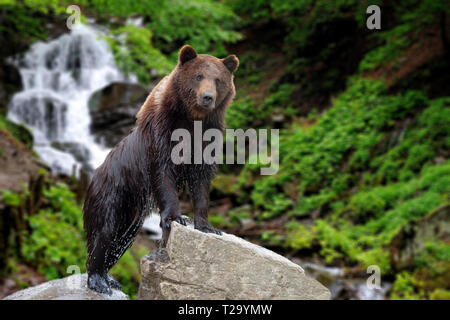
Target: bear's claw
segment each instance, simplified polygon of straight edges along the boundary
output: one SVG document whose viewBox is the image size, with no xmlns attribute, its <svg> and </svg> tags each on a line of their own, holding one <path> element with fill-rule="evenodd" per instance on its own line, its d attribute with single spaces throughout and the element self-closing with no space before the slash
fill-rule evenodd
<svg viewBox="0 0 450 320">
<path fill-rule="evenodd" d="M 196 227 L 194 228 L 202 232 L 207 233 L 211 233 L 219 235 L 222 235 L 222 232 L 216 229 L 211 226 L 203 226 L 199 227 Z"/>
<path fill-rule="evenodd" d="M 170 228 L 172 221 L 174 221 L 184 226 L 186 226 L 187 225 L 185 219 L 184 220 L 181 216 L 177 216 L 179 217 L 171 218 L 170 217 L 165 221 L 163 222 L 162 226 L 163 228 L 170 229 Z"/>
</svg>

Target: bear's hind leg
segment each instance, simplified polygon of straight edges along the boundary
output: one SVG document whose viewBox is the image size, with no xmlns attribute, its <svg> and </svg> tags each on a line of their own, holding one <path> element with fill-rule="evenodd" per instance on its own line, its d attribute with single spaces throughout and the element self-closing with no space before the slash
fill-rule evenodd
<svg viewBox="0 0 450 320">
<path fill-rule="evenodd" d="M 116 280 L 108 272 L 118 261 L 123 255 L 128 248 L 132 245 L 137 234 L 143 222 L 143 217 L 137 216 L 137 218 L 132 221 L 129 227 L 125 230 L 118 229 L 117 234 L 123 234 L 111 241 L 107 241 L 109 245 L 107 249 L 104 261 L 105 269 L 105 278 L 109 286 L 114 289 L 122 290 L 121 284 Z"/>
<path fill-rule="evenodd" d="M 106 265 L 107 255 L 107 243 L 109 243 L 109 238 L 100 237 L 100 235 L 96 235 L 93 239 L 88 237 L 88 252 L 87 263 L 88 283 L 88 287 L 93 290 L 100 293 L 105 294 L 111 295 L 112 293 L 111 287 L 107 278 L 107 273 L 109 270 Z"/>
</svg>

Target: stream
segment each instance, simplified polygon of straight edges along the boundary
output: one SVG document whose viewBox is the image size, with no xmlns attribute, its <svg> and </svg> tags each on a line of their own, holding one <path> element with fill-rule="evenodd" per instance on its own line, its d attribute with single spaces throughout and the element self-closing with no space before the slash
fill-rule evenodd
<svg viewBox="0 0 450 320">
<path fill-rule="evenodd" d="M 314 278 L 327 287 L 330 291 L 332 300 L 340 299 L 349 300 L 384 300 L 392 284 L 381 280 L 380 288 L 370 288 L 367 284 L 367 279 L 370 275 L 369 273 L 366 278 L 358 278 L 348 277 L 343 268 L 335 267 L 329 267 L 319 264 L 300 260 L 300 259 L 295 258 L 291 260 L 300 265 L 305 270 L 306 274 Z"/>
</svg>

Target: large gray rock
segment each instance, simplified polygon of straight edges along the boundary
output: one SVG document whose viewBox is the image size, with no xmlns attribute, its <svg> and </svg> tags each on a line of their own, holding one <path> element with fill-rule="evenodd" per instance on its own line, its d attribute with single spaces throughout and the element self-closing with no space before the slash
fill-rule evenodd
<svg viewBox="0 0 450 320">
<path fill-rule="evenodd" d="M 330 291 L 315 280 L 306 276 L 304 271 L 300 266 L 281 256 L 269 250 L 251 243 L 232 235 L 225 233 L 221 236 L 203 233 L 193 229 L 192 225 L 186 227 L 174 222 L 172 225 L 166 248 L 157 250 L 146 256 L 141 261 L 141 269 L 142 279 L 139 290 L 139 299 L 309 299 L 330 299 Z"/>
<path fill-rule="evenodd" d="M 23 290 L 19 291 L 4 298 L 4 300 L 128 300 L 128 296 L 122 292 L 114 289 L 112 295 L 101 294 L 87 288 L 87 274 L 82 274 L 80 275 L 74 275 L 61 279 L 51 281 Z"/>
</svg>

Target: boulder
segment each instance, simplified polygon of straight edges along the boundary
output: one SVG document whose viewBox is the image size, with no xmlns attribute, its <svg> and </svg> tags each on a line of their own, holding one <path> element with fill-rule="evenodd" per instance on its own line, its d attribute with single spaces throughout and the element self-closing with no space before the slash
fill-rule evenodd
<svg viewBox="0 0 450 320">
<path fill-rule="evenodd" d="M 128 134 L 130 129 L 134 127 L 135 123 L 135 116 L 147 97 L 149 92 L 146 88 L 138 84 L 119 82 L 114 82 L 94 93 L 90 98 L 88 103 L 92 121 L 90 130 L 95 136 L 97 141 L 108 147 L 114 147 L 122 138 Z"/>
<path fill-rule="evenodd" d="M 119 290 L 114 290 L 112 295 L 101 294 L 87 288 L 87 274 L 77 274 L 61 279 L 53 280 L 39 285 L 16 292 L 4 298 L 4 300 L 128 300 L 128 296 Z"/>
<path fill-rule="evenodd" d="M 269 250 L 232 235 L 224 233 L 220 236 L 213 234 L 209 234 L 194 230 L 192 222 L 186 227 L 174 222 L 171 226 L 171 231 L 165 248 L 156 250 L 141 260 L 141 271 L 142 279 L 139 290 L 138 299 L 145 299 L 282 299 L 330 299 L 330 291 L 315 280 L 306 276 L 304 271 L 300 266 L 285 258 Z"/>
<path fill-rule="evenodd" d="M 11 96 L 15 93 L 21 90 L 22 86 L 21 78 L 19 70 L 14 66 L 8 62 L 4 62 L 4 59 L 0 59 L 0 109 L 6 107 L 8 103 Z"/>
<path fill-rule="evenodd" d="M 446 204 L 439 207 L 420 219 L 412 222 L 403 227 L 392 240 L 390 244 L 390 257 L 391 263 L 397 271 L 399 270 L 416 266 L 415 265 L 415 259 L 419 257 L 423 252 L 426 246 L 427 240 L 440 240 L 448 243 L 450 240 L 450 205 Z"/>
</svg>

